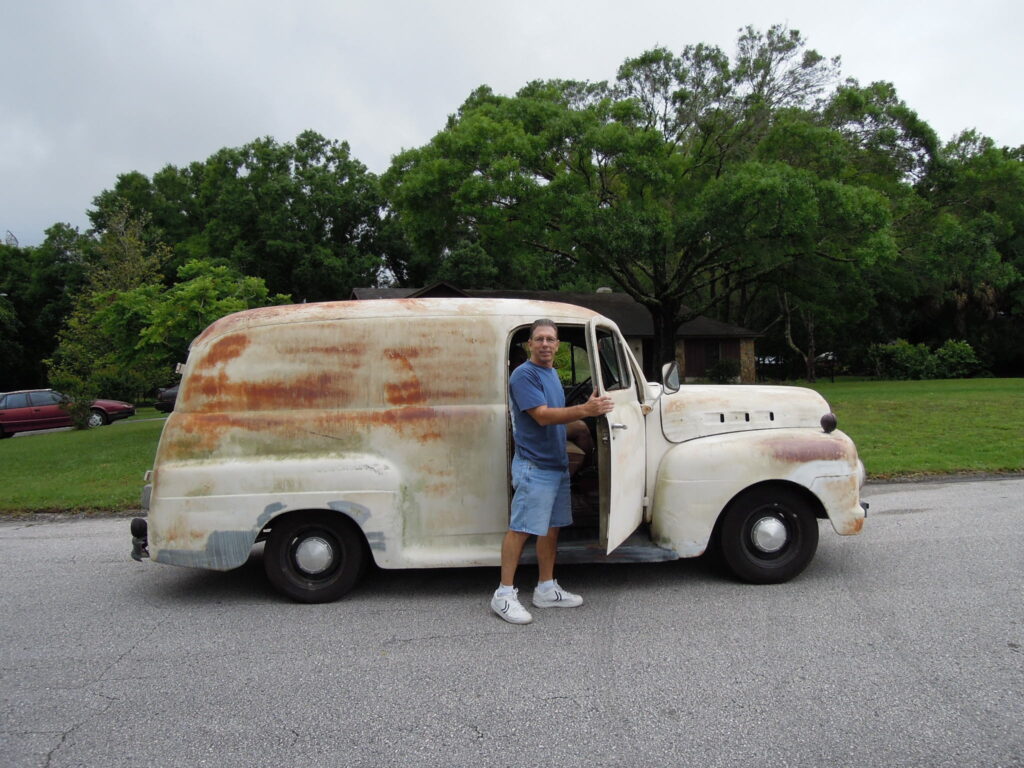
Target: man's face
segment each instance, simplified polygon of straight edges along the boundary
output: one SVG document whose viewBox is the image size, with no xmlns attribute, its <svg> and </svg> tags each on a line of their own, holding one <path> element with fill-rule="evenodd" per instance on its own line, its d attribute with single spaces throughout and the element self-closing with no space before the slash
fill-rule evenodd
<svg viewBox="0 0 1024 768">
<path fill-rule="evenodd" d="M 528 343 L 531 363 L 545 367 L 553 367 L 554 358 L 559 346 L 556 329 L 548 326 L 538 326 L 534 331 Z"/>
</svg>

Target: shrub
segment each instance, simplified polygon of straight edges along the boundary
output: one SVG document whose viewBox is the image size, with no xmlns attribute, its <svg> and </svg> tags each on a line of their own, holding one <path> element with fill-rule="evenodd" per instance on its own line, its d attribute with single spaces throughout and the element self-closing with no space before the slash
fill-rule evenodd
<svg viewBox="0 0 1024 768">
<path fill-rule="evenodd" d="M 873 344 L 868 351 L 868 357 L 876 378 L 900 380 L 914 379 L 963 378 L 976 373 L 981 367 L 971 346 L 967 342 L 948 340 L 933 354 L 924 343 L 913 345 L 902 338 L 888 344 Z"/>
<path fill-rule="evenodd" d="M 981 364 L 970 344 L 965 341 L 948 340 L 934 353 L 938 369 L 938 375 L 942 378 L 966 378 L 974 375 L 981 369 Z"/>
<path fill-rule="evenodd" d="M 60 406 L 68 413 L 73 425 L 76 429 L 84 429 L 88 427 L 88 423 L 91 413 L 91 403 L 96 397 L 95 393 L 86 382 L 79 378 L 66 373 L 54 377 L 50 383 L 67 398 Z"/>
<path fill-rule="evenodd" d="M 740 361 L 733 359 L 721 359 L 715 364 L 707 369 L 706 374 L 707 378 L 714 383 L 719 384 L 725 384 L 734 383 L 740 375 Z"/>
</svg>

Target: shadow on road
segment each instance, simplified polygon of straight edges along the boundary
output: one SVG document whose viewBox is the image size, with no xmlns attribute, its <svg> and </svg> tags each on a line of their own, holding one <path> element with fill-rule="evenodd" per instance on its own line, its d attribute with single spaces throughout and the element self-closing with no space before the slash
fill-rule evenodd
<svg viewBox="0 0 1024 768">
<path fill-rule="evenodd" d="M 147 561 L 141 566 L 147 570 L 146 577 L 135 582 L 135 587 L 147 601 L 209 602 L 242 601 L 247 602 L 288 603 L 293 602 L 276 592 L 266 577 L 263 566 L 263 544 L 257 544 L 245 565 L 227 572 L 165 566 Z M 359 602 L 396 594 L 413 599 L 420 597 L 457 597 L 469 594 L 487 594 L 496 587 L 498 575 L 498 567 L 384 570 L 371 565 L 361 582 L 342 601 Z M 627 583 L 641 591 L 662 583 L 668 573 L 682 585 L 729 581 L 729 577 L 712 558 L 702 557 L 661 563 L 566 564 L 558 566 L 558 576 L 567 584 L 596 587 L 615 586 Z M 517 583 L 526 591 L 537 581 L 536 565 L 522 565 L 517 576 Z"/>
</svg>

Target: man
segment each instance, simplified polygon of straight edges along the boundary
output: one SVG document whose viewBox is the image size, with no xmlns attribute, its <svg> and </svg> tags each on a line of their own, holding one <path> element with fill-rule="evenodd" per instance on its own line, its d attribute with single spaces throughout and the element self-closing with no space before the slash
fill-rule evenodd
<svg viewBox="0 0 1024 768">
<path fill-rule="evenodd" d="M 563 387 L 553 365 L 559 343 L 556 323 L 542 318 L 532 324 L 528 343 L 529 359 L 513 371 L 509 383 L 515 449 L 512 466 L 513 497 L 510 524 L 503 541 L 501 555 L 501 582 L 491 601 L 491 609 L 508 622 L 519 624 L 529 623 L 533 617 L 519 602 L 514 584 L 515 575 L 523 548 L 530 535 L 535 535 L 539 578 L 532 600 L 535 607 L 577 607 L 583 603 L 582 597 L 561 588 L 553 578 L 559 529 L 572 523 L 565 425 L 581 419 L 606 414 L 615 407 L 611 398 L 593 393 L 586 403 L 565 408 Z"/>
</svg>

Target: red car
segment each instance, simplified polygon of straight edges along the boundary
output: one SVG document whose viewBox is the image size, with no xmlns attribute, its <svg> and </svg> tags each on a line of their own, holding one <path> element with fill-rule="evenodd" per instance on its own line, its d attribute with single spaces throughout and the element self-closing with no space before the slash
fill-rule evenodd
<svg viewBox="0 0 1024 768">
<path fill-rule="evenodd" d="M 60 393 L 49 389 L 40 389 L 4 393 L 0 393 L 0 438 L 8 438 L 17 432 L 65 427 L 72 426 L 71 417 L 61 404 L 67 402 L 68 398 Z M 92 403 L 88 426 L 95 427 L 107 424 L 113 421 L 126 418 L 135 414 L 135 407 L 128 403 L 113 400 L 99 399 Z"/>
</svg>

